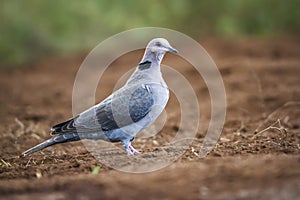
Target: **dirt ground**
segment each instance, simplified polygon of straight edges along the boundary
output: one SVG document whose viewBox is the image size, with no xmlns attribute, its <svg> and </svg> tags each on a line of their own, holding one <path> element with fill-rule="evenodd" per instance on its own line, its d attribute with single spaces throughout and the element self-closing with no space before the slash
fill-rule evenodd
<svg viewBox="0 0 300 200">
<path fill-rule="evenodd" d="M 163 63 L 176 63 L 176 69 L 188 79 L 197 95 L 201 111 L 200 126 L 195 139 L 184 154 L 169 166 L 154 172 L 136 174 L 122 172 L 104 164 L 118 162 L 123 158 L 132 159 L 141 164 L 140 160 L 151 159 L 158 162 L 163 162 L 163 155 L 176 155 L 177 149 L 170 147 L 163 150 L 159 147 L 166 145 L 174 136 L 179 129 L 180 117 L 179 104 L 173 93 L 167 106 L 167 121 L 163 128 L 157 135 L 150 138 L 137 138 L 132 144 L 144 154 L 128 158 L 122 149 L 118 151 L 108 149 L 100 153 L 99 160 L 90 154 L 81 142 L 77 142 L 53 146 L 24 158 L 18 156 L 25 150 L 50 137 L 48 134 L 50 126 L 72 117 L 72 89 L 77 70 L 87 53 L 71 56 L 43 58 L 21 69 L 9 71 L 0 70 L 0 122 L 0 143 L 1 149 L 0 172 L 0 191 L 1 199 L 30 199 L 34 198 L 53 199 L 232 199 L 300 199 L 300 193 L 300 86 L 300 53 L 299 38 L 285 37 L 266 41 L 262 39 L 232 40 L 218 40 L 211 38 L 198 40 L 215 61 L 223 77 L 227 98 L 227 112 L 225 125 L 218 143 L 208 156 L 201 159 L 197 157 L 198 150 L 204 138 L 210 118 L 210 99 L 208 91 L 200 75 L 188 64 L 174 55 L 167 55 Z M 109 67 L 100 81 L 96 96 L 98 102 L 110 94 L 119 78 L 133 66 L 137 64 L 143 51 L 137 51 L 122 56 Z M 101 167 L 99 173 L 93 175 L 92 170 L 97 166 Z M 130 162 L 124 161 L 123 165 L 130 168 Z"/>
</svg>

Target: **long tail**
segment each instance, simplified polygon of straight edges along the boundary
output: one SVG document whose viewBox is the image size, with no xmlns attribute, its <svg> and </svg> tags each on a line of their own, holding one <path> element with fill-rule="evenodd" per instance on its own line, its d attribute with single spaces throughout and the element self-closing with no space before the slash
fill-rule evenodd
<svg viewBox="0 0 300 200">
<path fill-rule="evenodd" d="M 57 135 L 35 146 L 22 153 L 22 157 L 23 155 L 24 157 L 28 155 L 43 149 L 50 146 L 60 143 L 70 142 L 73 141 L 77 141 L 81 139 L 77 133 L 65 133 L 63 134 Z"/>
</svg>

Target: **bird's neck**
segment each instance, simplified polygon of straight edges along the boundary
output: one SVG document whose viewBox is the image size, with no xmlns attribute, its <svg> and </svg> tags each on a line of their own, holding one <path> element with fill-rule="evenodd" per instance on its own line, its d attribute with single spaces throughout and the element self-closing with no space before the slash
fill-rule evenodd
<svg viewBox="0 0 300 200">
<path fill-rule="evenodd" d="M 159 59 L 155 59 L 158 57 L 149 57 L 148 55 L 144 55 L 143 59 L 141 61 L 135 71 L 131 76 L 127 82 L 126 84 L 140 84 L 142 79 L 142 83 L 161 83 L 162 81 L 162 76 L 160 66 L 161 60 Z"/>
<path fill-rule="evenodd" d="M 154 64 L 159 66 L 160 65 L 165 53 L 163 52 L 154 52 L 150 50 L 146 50 L 144 55 L 140 63 L 150 62 Z"/>
</svg>

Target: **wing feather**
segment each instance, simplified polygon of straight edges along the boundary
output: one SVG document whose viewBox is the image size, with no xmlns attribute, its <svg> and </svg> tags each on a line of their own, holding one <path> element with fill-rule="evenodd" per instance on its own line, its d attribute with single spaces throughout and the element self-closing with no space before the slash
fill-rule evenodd
<svg viewBox="0 0 300 200">
<path fill-rule="evenodd" d="M 89 133 L 93 132 L 106 131 L 113 130 L 137 122 L 146 116 L 151 110 L 154 104 L 154 101 L 150 85 L 142 85 L 138 87 L 132 87 L 122 88 L 97 105 L 96 105 L 77 116 L 69 120 L 58 124 L 52 127 L 53 134 L 58 134 L 74 132 Z"/>
</svg>

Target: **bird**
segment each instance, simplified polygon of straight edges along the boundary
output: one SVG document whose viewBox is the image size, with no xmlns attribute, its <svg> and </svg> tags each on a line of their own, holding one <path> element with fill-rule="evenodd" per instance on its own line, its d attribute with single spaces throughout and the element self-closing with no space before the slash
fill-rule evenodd
<svg viewBox="0 0 300 200">
<path fill-rule="evenodd" d="M 141 154 L 131 144 L 138 133 L 153 123 L 157 117 L 161 114 L 167 103 L 169 98 L 169 90 L 167 85 L 162 76 L 160 65 L 166 52 L 172 52 L 178 54 L 178 50 L 172 47 L 166 39 L 162 38 L 154 38 L 148 44 L 145 49 L 144 55 L 135 70 L 125 84 L 101 102 L 84 111 L 78 115 L 66 121 L 53 126 L 50 133 L 51 138 L 29 149 L 22 153 L 24 157 L 45 148 L 56 144 L 76 141 L 84 139 L 99 140 L 103 140 L 109 142 L 121 142 L 128 155 Z"/>
</svg>

